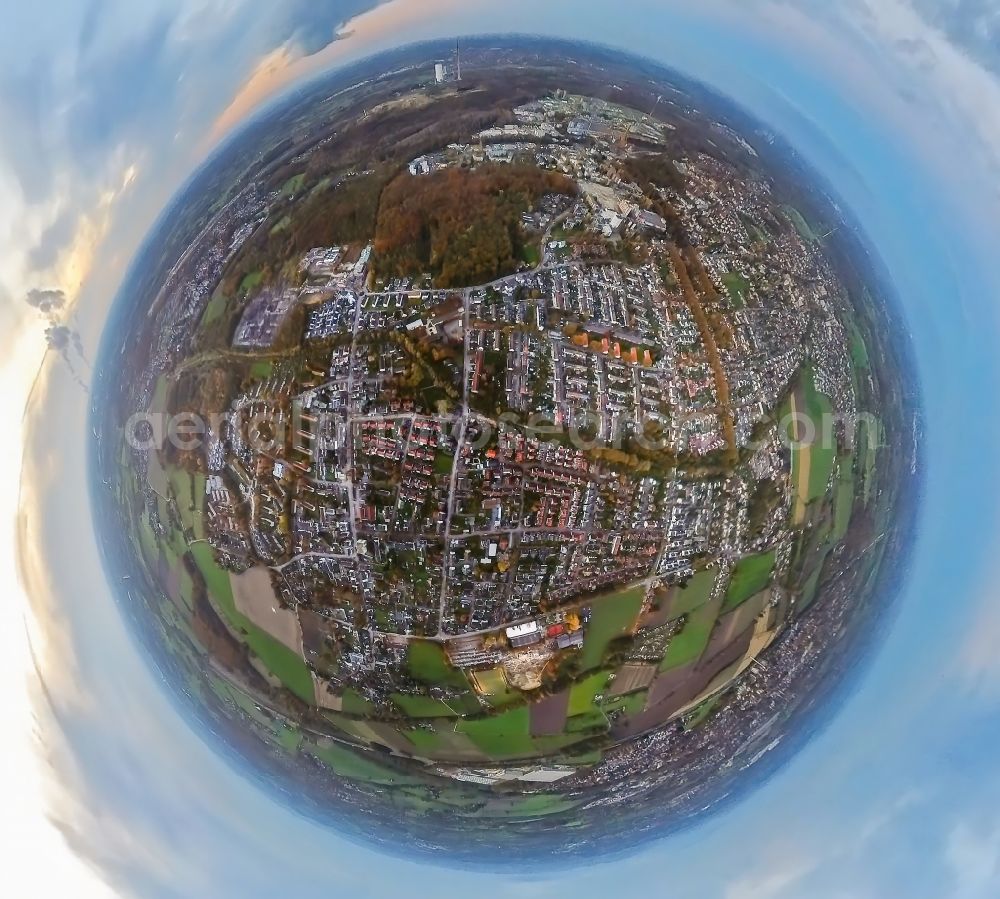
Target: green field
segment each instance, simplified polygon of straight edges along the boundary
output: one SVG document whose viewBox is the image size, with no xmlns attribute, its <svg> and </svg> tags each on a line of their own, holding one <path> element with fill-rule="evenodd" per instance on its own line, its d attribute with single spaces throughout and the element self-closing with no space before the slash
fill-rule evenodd
<svg viewBox="0 0 1000 899">
<path fill-rule="evenodd" d="M 250 376 L 255 379 L 264 380 L 268 378 L 272 375 L 274 367 L 274 360 L 258 360 L 253 362 L 250 368 Z"/>
<path fill-rule="evenodd" d="M 496 708 L 508 705 L 523 698 L 523 693 L 509 686 L 501 669 L 490 669 L 476 672 L 475 677 L 478 691 L 482 699 L 491 706 Z"/>
<path fill-rule="evenodd" d="M 306 177 L 306 173 L 302 172 L 292 176 L 282 185 L 281 192 L 281 196 L 285 197 L 294 195 L 301 189 Z"/>
<path fill-rule="evenodd" d="M 530 734 L 530 711 L 527 704 L 489 717 L 476 719 L 464 719 L 458 722 L 456 730 L 467 735 L 475 745 L 492 758 L 508 758 L 527 757 L 536 753 L 535 745 Z"/>
<path fill-rule="evenodd" d="M 335 743 L 325 747 L 311 742 L 304 747 L 312 754 L 328 765 L 340 776 L 350 779 L 385 785 L 422 784 L 421 780 L 397 772 L 385 765 L 380 764 L 374 756 L 370 758 L 360 751 L 355 751 Z"/>
<path fill-rule="evenodd" d="M 621 710 L 625 715 L 629 716 L 637 714 L 644 710 L 648 697 L 648 688 L 643 690 L 607 701 L 602 704 L 602 709 L 608 713 Z"/>
<path fill-rule="evenodd" d="M 412 730 L 405 731 L 405 736 L 411 741 L 417 753 L 432 753 L 440 752 L 442 747 L 443 741 L 441 735 L 434 731 L 420 728 L 416 728 Z"/>
<path fill-rule="evenodd" d="M 454 465 L 454 456 L 441 452 L 435 455 L 434 464 L 434 470 L 436 474 L 450 476 Z"/>
<path fill-rule="evenodd" d="M 580 802 L 569 799 L 557 794 L 533 794 L 525 796 L 516 796 L 504 801 L 491 802 L 488 808 L 476 814 L 491 818 L 537 818 L 569 811 L 578 806 Z"/>
<path fill-rule="evenodd" d="M 882 423 L 876 419 L 871 425 L 867 419 L 862 418 L 859 422 L 858 429 L 858 451 L 862 466 L 861 470 L 863 499 L 866 507 L 870 501 L 874 485 L 877 457 L 882 437 Z"/>
<path fill-rule="evenodd" d="M 206 307 L 202 316 L 199 327 L 204 328 L 210 325 L 221 318 L 225 312 L 227 304 L 227 299 L 221 292 L 221 290 L 216 290 Z"/>
<path fill-rule="evenodd" d="M 711 597 L 718 574 L 718 568 L 709 568 L 695 573 L 686 586 L 676 591 L 671 601 L 670 618 L 674 619 L 691 612 L 707 603 Z"/>
<path fill-rule="evenodd" d="M 817 241 L 818 237 L 812 230 L 808 223 L 799 211 L 795 207 L 788 205 L 783 208 L 789 220 L 804 241 L 811 243 Z"/>
<path fill-rule="evenodd" d="M 441 700 L 431 697 L 417 695 L 393 694 L 392 701 L 404 714 L 414 718 L 426 718 L 457 717 L 458 713 Z"/>
<path fill-rule="evenodd" d="M 280 745 L 289 752 L 297 752 L 301 745 L 303 740 L 302 734 L 298 731 L 289 727 L 281 726 L 276 734 L 277 739 Z"/>
<path fill-rule="evenodd" d="M 460 689 L 469 690 L 469 685 L 467 678 L 460 670 L 453 667 L 448 660 L 442 647 L 437 643 L 424 640 L 414 640 L 409 643 L 407 655 L 407 667 L 411 675 L 415 680 L 429 685 L 450 686 Z"/>
<path fill-rule="evenodd" d="M 616 591 L 594 599 L 590 604 L 592 612 L 581 653 L 581 670 L 586 672 L 601 667 L 608 646 L 614 639 L 630 634 L 641 610 L 645 595 L 645 586 L 639 586 Z"/>
<path fill-rule="evenodd" d="M 572 742 L 577 742 L 589 734 L 596 732 L 607 732 L 609 725 L 606 714 L 601 707 L 594 706 L 567 719 L 564 734 L 536 738 L 536 742 L 547 752 L 568 745 Z"/>
<path fill-rule="evenodd" d="M 328 176 L 323 176 L 310 190 L 309 195 L 312 196 L 325 190 L 332 184 L 332 179 Z"/>
<path fill-rule="evenodd" d="M 816 597 L 824 564 L 829 553 L 829 549 L 824 549 L 817 561 L 815 566 L 803 586 L 802 593 L 799 602 L 799 608 L 800 612 L 809 607 Z"/>
<path fill-rule="evenodd" d="M 205 580 L 208 592 L 215 606 L 231 625 L 242 633 L 250 649 L 281 682 L 286 687 L 305 702 L 313 703 L 315 696 L 311 673 L 301 657 L 252 623 L 236 609 L 228 572 L 220 567 L 215 560 L 211 546 L 205 542 L 190 546 L 190 551 Z"/>
<path fill-rule="evenodd" d="M 581 681 L 573 685 L 571 689 L 568 710 L 568 716 L 574 716 L 583 714 L 592 710 L 594 706 L 594 697 L 603 692 L 607 685 L 610 673 L 606 671 L 600 671 L 585 678 Z"/>
<path fill-rule="evenodd" d="M 290 726 L 280 719 L 272 716 L 258 708 L 254 698 L 218 676 L 212 675 L 208 680 L 208 684 L 214 693 L 225 702 L 235 706 L 264 729 L 282 748 L 291 753 L 297 753 L 304 739 L 298 728 Z"/>
<path fill-rule="evenodd" d="M 808 503 L 825 495 L 835 461 L 836 453 L 835 441 L 832 436 L 832 428 L 827 423 L 832 421 L 833 408 L 828 397 L 816 390 L 812 369 L 808 369 L 803 382 L 803 391 L 805 402 L 805 412 L 813 422 L 816 428 L 816 437 L 811 449 L 809 478 Z"/>
<path fill-rule="evenodd" d="M 256 270 L 247 274 L 242 280 L 238 291 L 240 295 L 245 296 L 252 290 L 261 284 L 263 278 L 263 274 L 261 270 Z"/>
<path fill-rule="evenodd" d="M 745 305 L 746 297 L 752 286 L 744 276 L 737 272 L 728 272 L 723 274 L 721 279 L 733 304 L 737 308 L 741 308 Z"/>
<path fill-rule="evenodd" d="M 352 689 L 347 689 L 342 696 L 342 709 L 344 713 L 361 716 L 365 716 L 373 714 L 375 710 L 375 706 L 368 700 L 358 692 Z"/>
<path fill-rule="evenodd" d="M 200 473 L 192 474 L 184 469 L 175 467 L 167 472 L 182 523 L 185 528 L 189 528 L 194 534 L 195 539 L 205 539 L 205 523 L 204 510 L 206 477 Z"/>
<path fill-rule="evenodd" d="M 715 696 L 706 700 L 693 710 L 686 719 L 684 724 L 685 730 L 693 730 L 705 722 L 718 707 L 722 699 L 722 696 Z"/>
<path fill-rule="evenodd" d="M 155 571 L 160 552 L 158 541 L 153 531 L 148 515 L 144 511 L 138 519 L 138 537 L 142 552 L 142 555 L 148 569 Z"/>
<path fill-rule="evenodd" d="M 721 601 L 717 599 L 703 605 L 689 615 L 682 630 L 671 639 L 660 665 L 661 672 L 697 661 L 706 649 L 721 606 Z"/>
<path fill-rule="evenodd" d="M 775 565 L 775 553 L 772 551 L 742 558 L 735 566 L 721 611 L 721 615 L 732 610 L 763 589 L 768 585 Z"/>
<path fill-rule="evenodd" d="M 870 362 L 866 344 L 862 335 L 856 323 L 851 320 L 849 329 L 850 333 L 850 352 L 853 365 L 858 369 L 867 370 L 870 366 Z"/>
<path fill-rule="evenodd" d="M 269 715 L 257 708 L 257 704 L 251 696 L 238 689 L 224 679 L 212 674 L 208 682 L 213 692 L 222 699 L 236 706 L 249 717 L 269 730 L 273 730 L 276 724 L 275 720 Z"/>
<path fill-rule="evenodd" d="M 160 375 L 156 383 L 149 411 L 152 413 L 166 412 L 166 403 L 169 386 L 166 375 Z"/>
<path fill-rule="evenodd" d="M 829 398 L 816 389 L 812 369 L 806 366 L 801 375 L 799 383 L 802 399 L 802 403 L 793 403 L 795 396 L 794 392 L 782 410 L 782 418 L 788 422 L 788 434 L 791 441 L 793 503 L 793 522 L 801 525 L 805 519 L 807 505 L 825 495 L 836 460 L 836 441 L 834 434 L 832 414 L 833 410 Z M 813 442 L 806 442 L 809 429 L 805 424 L 805 418 L 812 422 Z M 790 417 L 794 407 L 795 418 Z"/>
<path fill-rule="evenodd" d="M 840 541 L 845 537 L 848 531 L 852 515 L 855 496 L 854 460 L 852 455 L 844 455 L 839 460 L 839 469 L 836 483 L 835 502 L 834 539 Z"/>
<path fill-rule="evenodd" d="M 747 231 L 751 239 L 762 244 L 766 244 L 770 241 L 766 232 L 762 230 L 760 226 L 748 216 L 740 213 L 739 217 Z"/>
</svg>

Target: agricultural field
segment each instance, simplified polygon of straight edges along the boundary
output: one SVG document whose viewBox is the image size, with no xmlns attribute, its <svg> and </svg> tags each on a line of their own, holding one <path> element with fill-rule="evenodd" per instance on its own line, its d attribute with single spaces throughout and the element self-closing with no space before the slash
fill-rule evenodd
<svg viewBox="0 0 1000 899">
<path fill-rule="evenodd" d="M 243 634 L 249 648 L 288 689 L 305 702 L 313 703 L 315 696 L 315 691 L 311 674 L 302 657 L 291 650 L 254 624 L 237 610 L 232 588 L 229 572 L 219 566 L 209 545 L 205 543 L 199 543 L 190 547 L 190 551 L 205 581 L 208 593 L 220 612 L 230 625 Z"/>
<path fill-rule="evenodd" d="M 834 501 L 835 518 L 834 523 L 834 537 L 838 542 L 847 535 L 851 520 L 856 496 L 856 484 L 854 471 L 855 457 L 849 454 L 843 454 L 838 461 L 838 471 Z"/>
<path fill-rule="evenodd" d="M 569 708 L 568 713 L 570 717 L 583 714 L 591 710 L 594 706 L 596 696 L 603 692 L 608 683 L 610 672 L 597 672 L 574 684 L 570 692 Z"/>
<path fill-rule="evenodd" d="M 645 595 L 645 586 L 639 586 L 617 591 L 590 601 L 591 617 L 587 630 L 581 656 L 580 666 L 582 671 L 591 671 L 602 664 L 609 645 L 613 640 L 631 634 L 643 604 Z"/>
<path fill-rule="evenodd" d="M 836 443 L 833 436 L 832 419 L 832 407 L 828 398 L 816 389 L 811 369 L 805 368 L 783 411 L 783 416 L 788 423 L 788 434 L 792 447 L 793 524 L 800 525 L 805 521 L 808 505 L 825 495 L 836 460 Z"/>
<path fill-rule="evenodd" d="M 711 598 L 719 574 L 718 569 L 713 567 L 696 572 L 687 585 L 677 590 L 672 597 L 669 614 L 669 618 L 678 618 L 693 611 L 702 606 Z"/>
<path fill-rule="evenodd" d="M 660 664 L 660 672 L 680 667 L 697 661 L 707 648 L 714 626 L 722 606 L 722 597 L 716 597 L 693 611 L 686 616 L 682 629 L 671 640 Z"/>
<path fill-rule="evenodd" d="M 784 207 L 784 212 L 803 240 L 811 243 L 815 242 L 819 239 L 799 210 L 789 205 Z"/>
<path fill-rule="evenodd" d="M 773 551 L 743 558 L 735 566 L 721 611 L 721 615 L 732 610 L 766 587 L 770 581 L 775 564 L 775 555 Z"/>
<path fill-rule="evenodd" d="M 469 690 L 469 684 L 465 675 L 459 670 L 451 666 L 440 643 L 422 640 L 414 640 L 409 643 L 406 661 L 408 671 L 415 680 L 430 685 L 448 686 L 464 690 Z"/>
<path fill-rule="evenodd" d="M 464 719 L 456 725 L 456 730 L 468 736 L 474 744 L 490 757 L 497 759 L 530 757 L 535 751 L 535 745 L 530 733 L 530 713 L 527 706 L 521 706 L 489 717 L 474 719 Z"/>
</svg>

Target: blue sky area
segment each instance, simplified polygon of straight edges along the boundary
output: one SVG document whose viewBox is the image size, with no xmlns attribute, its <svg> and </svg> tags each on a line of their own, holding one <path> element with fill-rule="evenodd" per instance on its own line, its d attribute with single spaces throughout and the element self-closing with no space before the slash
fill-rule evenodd
<svg viewBox="0 0 1000 899">
<path fill-rule="evenodd" d="M 218 2 L 65 4 L 64 15 L 19 4 L 0 41 L 0 235 L 9 237 L 0 266 L 0 334 L 9 356 L 39 346 L 39 353 L 0 369 L 13 421 L 34 382 L 16 465 L 23 463 L 18 568 L 47 692 L 28 680 L 44 781 L 35 797 L 23 792 L 18 814 L 43 816 L 58 835 L 40 859 L 28 826 L 18 853 L 33 861 L 34 892 L 97 895 L 247 897 L 300 894 L 363 897 L 606 897 L 627 888 L 638 895 L 732 899 L 988 898 L 1000 895 L 1000 597 L 997 562 L 997 319 L 1000 284 L 994 251 L 1000 231 L 1000 60 L 996 48 L 998 4 L 991 1 L 853 0 L 832 4 L 804 0 L 688 3 L 506 2 L 275 3 Z M 86 396 L 51 353 L 37 382 L 42 322 L 23 298 L 36 288 L 56 289 L 91 353 L 124 267 L 165 202 L 223 133 L 295 80 L 377 49 L 424 37 L 491 31 L 533 32 L 600 41 L 654 58 L 716 86 L 788 139 L 839 192 L 892 274 L 911 333 L 924 393 L 927 479 L 912 570 L 891 629 L 859 686 L 826 730 L 748 800 L 690 831 L 654 844 L 630 859 L 545 877 L 520 878 L 515 858 L 504 878 L 409 863 L 358 847 L 278 806 L 215 755 L 180 719 L 141 660 L 118 616 L 97 561 L 83 479 Z"/>
</svg>

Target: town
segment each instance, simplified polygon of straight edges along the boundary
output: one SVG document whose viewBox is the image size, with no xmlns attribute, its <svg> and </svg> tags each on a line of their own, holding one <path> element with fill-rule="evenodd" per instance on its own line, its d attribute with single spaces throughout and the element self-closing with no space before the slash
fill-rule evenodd
<svg viewBox="0 0 1000 899">
<path fill-rule="evenodd" d="M 377 744 L 450 780 L 471 784 L 567 782 L 595 807 L 617 806 L 639 791 L 684 783 L 691 770 L 670 770 L 671 746 L 711 714 L 754 720 L 754 738 L 705 746 L 698 765 L 708 768 L 761 752 L 782 712 L 779 684 L 811 662 L 778 638 L 838 624 L 802 622 L 847 532 L 857 499 L 873 493 L 873 434 L 857 449 L 861 340 L 844 286 L 808 223 L 761 175 L 703 150 L 673 156 L 671 126 L 655 114 L 671 100 L 659 97 L 648 112 L 558 89 L 512 109 L 508 120 L 408 160 L 380 196 L 416 206 L 446 179 L 480 178 L 476 190 L 502 183 L 504 227 L 481 238 L 500 248 L 478 268 L 491 276 L 477 280 L 375 230 L 360 239 L 316 246 L 249 272 L 239 266 L 257 240 L 292 228 L 299 194 L 363 192 L 377 170 L 356 167 L 309 189 L 297 174 L 279 186 L 254 183 L 230 199 L 174 270 L 149 313 L 166 323 L 142 385 L 140 405 L 151 413 L 191 414 L 208 423 L 198 447 L 135 448 L 146 539 L 172 543 L 210 621 L 215 640 L 242 646 L 250 662 L 211 663 L 221 691 L 247 690 L 259 715 L 287 724 L 308 707 L 318 734 L 362 748 Z M 461 76 L 435 67 L 435 90 L 452 88 Z M 839 623 L 849 604 L 837 601 L 824 614 Z"/>
</svg>

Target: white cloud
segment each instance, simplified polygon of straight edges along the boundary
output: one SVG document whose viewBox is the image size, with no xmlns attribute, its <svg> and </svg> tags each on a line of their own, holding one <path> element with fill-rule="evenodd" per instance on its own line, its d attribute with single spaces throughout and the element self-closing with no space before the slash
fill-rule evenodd
<svg viewBox="0 0 1000 899">
<path fill-rule="evenodd" d="M 928 797 L 911 788 L 896 794 L 886 792 L 871 799 L 871 807 L 860 820 L 843 820 L 834 810 L 786 829 L 780 825 L 774 828 L 775 835 L 765 844 L 745 871 L 726 886 L 723 893 L 725 899 L 795 899 L 806 895 L 812 899 L 862 896 L 873 889 L 867 879 L 877 865 L 881 848 L 910 811 L 928 802 Z"/>
<path fill-rule="evenodd" d="M 986 825 L 960 821 L 952 829 L 948 835 L 945 851 L 945 858 L 950 866 L 953 879 L 953 889 L 950 893 L 951 899 L 994 899 L 1000 892 L 1000 819 L 995 819 Z"/>
<path fill-rule="evenodd" d="M 799 896 L 801 892 L 790 892 L 815 870 L 819 862 L 816 858 L 790 855 L 786 857 L 764 859 L 758 869 L 742 876 L 726 887 L 724 894 L 725 899 L 778 899 L 792 895 Z"/>
</svg>

